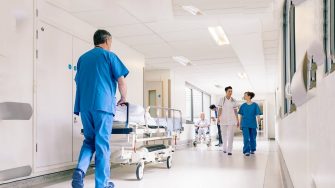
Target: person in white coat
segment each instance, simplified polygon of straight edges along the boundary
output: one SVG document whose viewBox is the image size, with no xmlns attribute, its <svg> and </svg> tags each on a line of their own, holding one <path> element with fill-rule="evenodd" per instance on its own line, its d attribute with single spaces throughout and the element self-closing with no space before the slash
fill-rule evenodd
<svg viewBox="0 0 335 188">
<path fill-rule="evenodd" d="M 234 126 L 239 126 L 238 116 L 237 109 L 238 106 L 236 101 L 232 96 L 232 88 L 233 87 L 229 86 L 225 88 L 226 96 L 221 98 L 218 105 L 217 105 L 219 109 L 218 118 L 219 123 L 221 127 L 222 132 L 223 144 L 223 151 L 224 153 L 228 153 L 228 155 L 232 155 L 233 144 L 234 136 Z"/>
</svg>

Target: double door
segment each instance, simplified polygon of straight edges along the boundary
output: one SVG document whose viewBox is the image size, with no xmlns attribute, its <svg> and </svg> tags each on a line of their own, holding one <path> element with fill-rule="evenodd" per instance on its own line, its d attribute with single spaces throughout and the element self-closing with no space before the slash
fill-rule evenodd
<svg viewBox="0 0 335 188">
<path fill-rule="evenodd" d="M 78 156 L 83 139 L 83 136 L 79 133 L 82 127 L 80 118 L 73 115 L 73 110 L 76 88 L 74 80 L 76 72 L 76 64 L 79 56 L 92 47 L 90 44 L 54 26 L 43 22 L 39 22 L 37 29 L 38 36 L 36 44 L 37 45 L 36 58 L 36 93 L 35 97 L 36 101 L 36 126 L 35 137 L 36 143 L 35 168 L 41 168 L 65 165 L 76 161 Z"/>
</svg>

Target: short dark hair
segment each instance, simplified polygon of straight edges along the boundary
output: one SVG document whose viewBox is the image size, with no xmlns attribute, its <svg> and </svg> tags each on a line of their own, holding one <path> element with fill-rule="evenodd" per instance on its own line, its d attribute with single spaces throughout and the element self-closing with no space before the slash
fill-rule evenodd
<svg viewBox="0 0 335 188">
<path fill-rule="evenodd" d="M 233 87 L 229 86 L 225 88 L 225 92 L 226 92 L 230 89 L 233 89 L 231 88 Z"/>
<path fill-rule="evenodd" d="M 245 92 L 245 94 L 246 94 L 251 97 L 249 98 L 251 99 L 255 97 L 255 93 L 251 92 Z"/>
<path fill-rule="evenodd" d="M 93 39 L 94 41 L 94 45 L 97 46 L 97 45 L 105 43 L 110 36 L 111 38 L 111 34 L 108 31 L 100 29 L 98 30 L 94 33 Z"/>
<path fill-rule="evenodd" d="M 208 107 L 212 110 L 213 110 L 217 107 L 213 104 Z"/>
</svg>

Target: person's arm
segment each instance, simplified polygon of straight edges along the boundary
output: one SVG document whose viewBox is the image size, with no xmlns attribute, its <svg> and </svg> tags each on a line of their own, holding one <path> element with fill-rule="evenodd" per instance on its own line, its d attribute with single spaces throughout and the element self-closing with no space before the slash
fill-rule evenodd
<svg viewBox="0 0 335 188">
<path fill-rule="evenodd" d="M 222 115 L 223 102 L 223 98 L 220 98 L 220 100 L 217 106 L 217 123 L 220 124 L 220 122 Z"/>
<path fill-rule="evenodd" d="M 242 115 L 239 116 L 239 122 L 238 120 L 239 124 L 238 122 L 238 128 L 241 124 L 242 119 Z"/>
<path fill-rule="evenodd" d="M 118 82 L 118 86 L 121 97 L 117 104 L 118 105 L 120 105 L 126 102 L 127 92 L 127 88 L 125 78 L 129 73 L 128 69 L 125 66 L 119 58 L 114 53 L 110 52 L 109 54 L 110 60 L 111 71 L 113 79 Z"/>
<path fill-rule="evenodd" d="M 240 125 L 240 123 L 237 110 L 235 107 L 234 111 L 237 122 L 237 127 L 241 126 Z"/>
<path fill-rule="evenodd" d="M 237 123 L 237 127 L 241 126 L 240 125 L 238 114 L 237 108 L 238 110 L 238 106 L 235 100 L 234 105 L 234 111 Z"/>
<path fill-rule="evenodd" d="M 118 77 L 118 87 L 121 97 L 117 104 L 118 105 L 120 105 L 126 102 L 127 92 L 127 87 L 125 78 L 122 75 L 119 79 Z"/>
<path fill-rule="evenodd" d="M 238 119 L 238 126 L 237 124 L 238 127 L 241 126 L 242 117 L 244 113 L 243 112 L 244 108 L 244 104 L 242 104 L 239 109 L 238 114 L 239 114 Z"/>
<path fill-rule="evenodd" d="M 200 127 L 198 126 L 199 122 L 199 121 L 196 121 L 194 124 L 195 128 Z"/>
<path fill-rule="evenodd" d="M 219 124 L 222 116 L 222 107 L 219 107 L 218 114 L 218 119 L 217 120 Z"/>
<path fill-rule="evenodd" d="M 215 121 L 218 117 L 218 107 L 216 107 L 214 111 L 215 115 L 215 117 L 214 115 Z"/>
</svg>

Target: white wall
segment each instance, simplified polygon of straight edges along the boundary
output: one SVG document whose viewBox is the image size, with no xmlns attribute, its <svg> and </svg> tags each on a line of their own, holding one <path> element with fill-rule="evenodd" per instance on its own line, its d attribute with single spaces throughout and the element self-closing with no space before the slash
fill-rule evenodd
<svg viewBox="0 0 335 188">
<path fill-rule="evenodd" d="M 282 151 L 284 159 L 290 174 L 294 187 L 300 188 L 317 187 L 335 187 L 335 165 L 334 161 L 335 157 L 335 138 L 332 134 L 335 132 L 334 119 L 334 110 L 335 100 L 333 96 L 335 92 L 335 73 L 328 76 L 325 75 L 323 66 L 319 66 L 317 76 L 317 87 L 311 91 L 315 93 L 315 97 L 310 100 L 303 105 L 297 108 L 297 111 L 283 118 L 278 120 L 278 142 Z M 323 1 L 319 0 L 307 0 L 296 7 L 296 48 L 297 66 L 301 65 L 303 56 L 306 50 L 314 40 L 322 41 L 322 26 L 323 18 L 322 14 L 323 6 Z M 280 78 L 279 92 L 281 100 L 279 100 L 281 106 L 283 106 L 282 85 L 282 78 Z M 279 64 L 282 66 L 282 59 Z"/>
<path fill-rule="evenodd" d="M 1 21 L 0 33 L 0 102 L 8 102 L 6 101 L 30 103 L 35 108 L 33 99 L 34 73 L 34 11 L 34 0 L 6 0 L 1 2 L 0 11 L 0 23 Z M 36 125 L 32 119 L 28 121 L 0 121 L 0 149 L 3 151 L 0 156 L 0 171 L 26 165 L 34 167 L 35 135 Z M 44 2 L 43 0 L 37 0 L 37 6 L 39 10 L 39 16 L 36 21 L 40 20 L 68 33 L 88 43 L 92 43 L 92 36 L 96 29 L 84 22 L 77 19 L 63 10 Z M 131 74 L 127 77 L 128 93 L 128 101 L 132 103 L 143 104 L 143 78 L 144 56 L 136 51 L 121 43 L 115 38 L 113 38 L 112 50 L 116 53 L 129 69 Z M 71 168 L 72 164 L 64 164 L 43 169 L 42 172 L 33 171 L 33 176 Z M 35 118 L 39 114 L 34 114 Z M 68 97 L 72 97 L 70 93 Z"/>
<path fill-rule="evenodd" d="M 264 120 L 264 130 L 265 128 L 267 138 L 271 139 L 275 138 L 276 130 L 275 131 L 276 124 L 276 120 L 275 122 L 276 117 L 276 113 L 275 112 L 276 108 L 275 103 L 275 95 L 273 94 L 267 94 L 264 100 L 263 114 Z"/>
<path fill-rule="evenodd" d="M 163 86 L 162 87 L 162 96 L 161 94 L 162 100 L 162 106 L 164 107 L 168 107 L 168 103 L 169 97 L 168 99 L 169 94 L 168 87 L 168 81 L 170 78 L 170 71 L 168 70 L 145 70 L 144 77 L 144 105 L 147 106 L 148 104 L 148 92 L 150 88 L 150 83 L 155 82 L 161 82 Z"/>
<path fill-rule="evenodd" d="M 33 104 L 33 19 L 33 0 L 7 0 L 1 1 L 0 12 L 0 21 L 1 25 L 0 30 L 0 102 L 21 102 Z M 0 147 L 1 151 L 0 160 L 0 171 L 11 168 L 20 167 L 26 165 L 32 166 L 33 150 L 33 137 L 32 120 L 22 121 L 0 121 Z"/>
<path fill-rule="evenodd" d="M 120 42 L 117 39 L 113 38 L 112 51 L 116 53 L 125 64 L 129 71 L 130 72 L 126 79 L 128 91 L 127 97 L 127 101 L 134 104 L 142 105 L 144 104 L 143 97 L 143 80 L 144 72 L 143 70 L 145 62 L 144 55 L 141 54 L 131 48 Z"/>
<path fill-rule="evenodd" d="M 177 109 L 181 110 L 183 113 L 184 116 L 186 113 L 186 109 L 185 84 L 186 81 L 182 74 L 177 73 L 173 71 L 172 70 L 170 74 L 171 82 L 171 107 Z"/>
<path fill-rule="evenodd" d="M 130 72 L 129 76 L 127 77 L 128 89 L 128 101 L 134 103 L 143 105 L 143 94 L 137 91 L 143 90 L 143 72 L 144 64 L 145 60 L 143 55 L 124 44 L 120 42 L 117 38 L 113 37 L 112 46 L 112 51 L 116 53 L 125 64 Z M 47 3 L 42 0 L 38 0 L 39 14 L 39 19 L 57 27 L 81 39 L 90 43 L 93 43 L 92 39 L 94 33 L 97 28 L 93 27 L 85 22 L 80 20 L 68 13 L 56 7 L 51 4 Z"/>
</svg>

